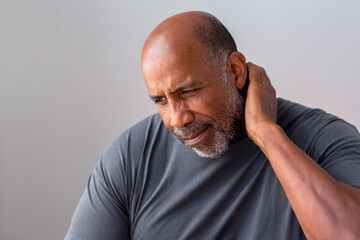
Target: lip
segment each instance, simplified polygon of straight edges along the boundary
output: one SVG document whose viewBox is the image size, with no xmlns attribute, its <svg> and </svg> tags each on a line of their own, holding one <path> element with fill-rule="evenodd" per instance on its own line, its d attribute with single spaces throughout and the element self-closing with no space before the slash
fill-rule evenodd
<svg viewBox="0 0 360 240">
<path fill-rule="evenodd" d="M 206 128 L 197 133 L 192 136 L 188 138 L 184 139 L 187 145 L 189 146 L 193 146 L 198 144 L 202 141 L 203 141 L 207 134 L 209 129 L 209 127 L 206 127 Z"/>
</svg>

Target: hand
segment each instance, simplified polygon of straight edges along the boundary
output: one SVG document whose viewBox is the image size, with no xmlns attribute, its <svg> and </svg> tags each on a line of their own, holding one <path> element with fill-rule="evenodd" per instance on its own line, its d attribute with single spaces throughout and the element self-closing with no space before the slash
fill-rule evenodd
<svg viewBox="0 0 360 240">
<path fill-rule="evenodd" d="M 245 116 L 246 130 L 249 137 L 258 145 L 265 130 L 271 126 L 276 124 L 277 114 L 277 104 L 276 93 L 264 69 L 252 63 L 247 63 L 247 67 L 249 76 L 249 84 L 246 101 L 245 110 Z"/>
</svg>

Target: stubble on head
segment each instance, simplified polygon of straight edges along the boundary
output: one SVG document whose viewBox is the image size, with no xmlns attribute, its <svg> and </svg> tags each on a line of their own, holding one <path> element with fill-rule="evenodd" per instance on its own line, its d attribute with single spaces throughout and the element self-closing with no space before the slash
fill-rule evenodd
<svg viewBox="0 0 360 240">
<path fill-rule="evenodd" d="M 205 75 L 212 71 L 211 81 L 218 81 L 213 83 L 203 104 L 205 110 L 189 109 L 186 116 L 192 115 L 193 119 L 179 128 L 171 125 L 169 111 L 161 113 L 166 127 L 183 143 L 193 148 L 202 157 L 217 158 L 227 151 L 230 143 L 243 134 L 244 118 L 244 97 L 234 84 L 234 77 L 228 65 L 229 55 L 237 51 L 235 42 L 225 27 L 213 16 L 207 13 L 199 12 L 189 12 L 176 15 L 164 21 L 152 32 L 144 45 L 142 59 L 142 68 L 148 87 L 152 84 L 152 89 L 157 89 L 156 80 L 168 75 L 173 77 L 168 80 L 172 84 L 186 75 L 181 68 L 195 72 L 199 69 L 203 69 Z M 173 61 L 180 61 L 175 63 L 179 70 L 174 72 L 173 69 L 167 69 L 170 62 L 174 65 Z M 162 81 L 163 92 L 168 86 L 166 82 Z M 203 140 L 199 142 L 193 139 L 203 136 Z M 164 74 L 164 69 L 170 72 Z M 211 110 L 212 103 L 215 107 Z"/>
</svg>

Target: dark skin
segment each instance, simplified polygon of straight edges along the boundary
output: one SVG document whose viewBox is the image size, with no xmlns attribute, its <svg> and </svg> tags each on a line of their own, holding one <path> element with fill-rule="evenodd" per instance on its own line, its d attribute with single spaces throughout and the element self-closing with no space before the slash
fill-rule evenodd
<svg viewBox="0 0 360 240">
<path fill-rule="evenodd" d="M 245 86 L 248 72 L 250 81 L 248 87 L 245 108 L 245 123 L 247 135 L 264 153 L 270 162 L 284 190 L 302 228 L 308 239 L 359 239 L 360 233 L 360 190 L 334 179 L 313 160 L 293 143 L 276 123 L 277 115 L 277 103 L 275 91 L 264 69 L 251 63 L 246 63 L 245 57 L 240 52 L 235 52 L 230 55 L 227 65 L 227 71 L 230 77 L 231 87 L 236 91 L 243 91 Z M 175 127 L 181 127 L 200 118 L 209 118 L 217 120 L 219 112 L 226 99 L 223 95 L 224 90 L 220 82 L 218 71 L 205 66 L 203 62 L 199 60 L 205 57 L 206 47 L 199 44 L 197 40 L 193 38 L 191 32 L 192 26 L 203 23 L 199 16 L 208 14 L 201 12 L 188 12 L 173 16 L 162 23 L 151 33 L 144 46 L 142 58 L 142 70 L 151 97 L 156 101 L 160 101 L 159 111 L 165 125 L 171 130 Z M 201 140 L 211 142 L 211 135 L 207 135 Z M 184 42 L 193 42 L 191 49 Z M 200 75 L 208 76 L 205 81 Z"/>
<path fill-rule="evenodd" d="M 221 83 L 221 73 L 216 69 L 204 64 L 204 60 L 207 56 L 207 52 L 199 41 L 195 40 L 186 40 L 186 35 L 178 25 L 171 25 L 172 32 L 158 35 L 156 29 L 154 33 L 147 41 L 144 47 L 142 62 L 142 69 L 150 97 L 157 105 L 159 112 L 166 127 L 172 132 L 176 129 L 182 128 L 188 124 L 206 120 L 210 120 L 220 125 L 222 122 L 223 111 L 227 100 L 224 96 L 226 86 Z M 238 94 L 236 85 L 245 85 L 247 74 L 244 56 L 238 53 L 231 54 L 229 65 L 232 61 L 236 62 L 237 81 L 231 81 L 231 88 L 234 94 Z M 189 144 L 191 146 L 199 142 L 207 143 L 211 142 L 215 132 L 202 130 L 190 135 Z M 183 32 L 179 36 L 177 32 Z"/>
</svg>

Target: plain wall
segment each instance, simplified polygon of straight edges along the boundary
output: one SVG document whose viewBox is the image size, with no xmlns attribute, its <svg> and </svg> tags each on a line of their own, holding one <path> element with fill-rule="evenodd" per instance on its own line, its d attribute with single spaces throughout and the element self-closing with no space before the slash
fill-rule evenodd
<svg viewBox="0 0 360 240">
<path fill-rule="evenodd" d="M 220 19 L 233 35 L 241 52 L 251 61 L 264 67 L 277 90 L 278 96 L 296 101 L 312 107 L 322 108 L 350 122 L 360 129 L 360 69 L 359 65 L 360 53 L 360 3 L 356 1 L 280 1 L 272 0 L 246 1 L 184 0 L 180 1 L 160 0 L 144 1 L 105 0 L 101 1 L 87 0 L 0 0 L 0 239 L 6 240 L 29 239 L 63 239 L 70 223 L 72 215 L 86 185 L 88 177 L 104 150 L 120 133 L 138 121 L 157 110 L 148 97 L 140 69 L 140 57 L 142 46 L 147 36 L 156 25 L 166 18 L 176 13 L 189 10 L 203 10 L 212 13 Z"/>
</svg>

